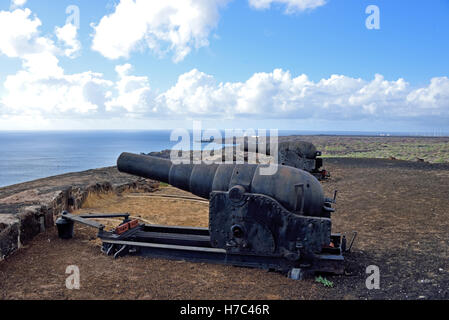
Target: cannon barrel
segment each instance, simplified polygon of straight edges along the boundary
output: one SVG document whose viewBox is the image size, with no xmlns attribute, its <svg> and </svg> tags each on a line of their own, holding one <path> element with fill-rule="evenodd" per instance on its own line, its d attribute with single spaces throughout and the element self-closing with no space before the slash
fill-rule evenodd
<svg viewBox="0 0 449 320">
<path fill-rule="evenodd" d="M 240 150 L 247 152 L 262 153 L 266 155 L 272 155 L 273 151 L 277 149 L 281 153 L 285 153 L 289 151 L 293 152 L 297 154 L 302 157 L 310 159 L 315 159 L 317 154 L 317 149 L 312 143 L 304 141 L 287 141 L 276 143 L 276 146 L 270 144 L 268 140 L 265 145 L 265 149 L 262 150 L 263 144 L 250 142 L 245 141 L 244 143 L 240 144 Z"/>
<path fill-rule="evenodd" d="M 325 205 L 325 200 L 322 188 L 317 179 L 307 172 L 293 167 L 278 165 L 276 173 L 269 175 L 260 174 L 264 165 L 248 164 L 175 164 L 170 160 L 151 156 L 128 153 L 122 153 L 117 161 L 118 171 L 167 183 L 173 186 L 192 193 L 208 200 L 212 191 L 227 191 L 236 186 L 243 186 L 247 193 L 260 194 L 272 197 L 288 210 L 294 213 L 307 216 L 329 217 L 329 211 Z"/>
</svg>

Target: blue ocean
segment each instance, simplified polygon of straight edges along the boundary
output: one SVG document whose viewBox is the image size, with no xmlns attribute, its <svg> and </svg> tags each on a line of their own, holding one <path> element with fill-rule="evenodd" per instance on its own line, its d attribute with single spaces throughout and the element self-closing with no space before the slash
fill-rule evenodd
<svg viewBox="0 0 449 320">
<path fill-rule="evenodd" d="M 170 131 L 142 131 L 138 132 L 128 131 L 124 132 L 116 131 L 78 131 L 76 132 L 0 132 L 0 187 L 45 177 L 78 171 L 115 165 L 116 160 L 121 152 L 127 151 L 135 153 L 157 151 L 169 148 L 177 142 L 170 142 Z"/>
<path fill-rule="evenodd" d="M 146 153 L 168 149 L 177 144 L 177 141 L 170 141 L 171 130 L 156 130 L 152 131 L 103 131 L 31 132 L 10 132 L 0 131 L 0 187 L 33 180 L 40 178 L 73 172 L 115 165 L 117 157 L 123 152 Z M 279 135 L 306 134 L 321 134 L 318 132 L 280 131 Z M 324 134 L 349 134 L 337 132 L 327 132 Z M 351 132 L 358 135 L 368 133 Z M 376 135 L 380 133 L 370 133 Z"/>
</svg>

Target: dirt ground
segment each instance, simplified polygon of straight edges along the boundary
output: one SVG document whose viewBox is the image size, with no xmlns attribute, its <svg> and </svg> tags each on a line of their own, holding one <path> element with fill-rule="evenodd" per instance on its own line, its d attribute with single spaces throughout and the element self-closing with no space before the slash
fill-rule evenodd
<svg viewBox="0 0 449 320">
<path fill-rule="evenodd" d="M 39 235 L 27 246 L 0 263 L 0 299 L 7 299 L 449 299 L 449 165 L 420 163 L 388 160 L 338 158 L 325 160 L 325 166 L 333 175 L 322 184 L 329 197 L 338 189 L 336 211 L 333 217 L 333 231 L 347 233 L 349 238 L 354 230 L 358 235 L 352 251 L 346 258 L 346 268 L 350 275 L 325 277 L 334 283 L 329 289 L 313 279 L 302 281 L 291 280 L 277 273 L 254 269 L 135 257 L 114 258 L 102 254 L 95 230 L 76 224 L 74 240 L 59 240 L 55 228 Z M 208 204 L 204 201 L 158 197 L 162 194 L 192 195 L 170 187 L 164 187 L 152 195 L 140 194 L 90 196 L 81 212 L 129 212 L 149 223 L 194 226 L 208 226 Z M 81 277 L 81 290 L 69 290 L 65 288 L 66 268 L 70 265 L 78 265 Z M 375 265 L 380 268 L 380 290 L 366 289 L 366 266 Z"/>
</svg>

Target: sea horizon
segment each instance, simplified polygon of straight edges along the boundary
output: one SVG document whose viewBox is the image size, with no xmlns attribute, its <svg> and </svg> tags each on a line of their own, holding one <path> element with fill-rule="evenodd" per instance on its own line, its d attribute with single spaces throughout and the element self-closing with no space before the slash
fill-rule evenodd
<svg viewBox="0 0 449 320">
<path fill-rule="evenodd" d="M 300 135 L 347 135 L 352 136 L 356 135 L 367 136 L 396 136 L 419 137 L 449 137 L 449 132 L 440 130 L 430 131 L 395 131 L 391 130 L 383 131 L 382 130 L 376 131 L 348 130 L 304 130 L 286 129 L 280 130 L 276 129 L 280 133 L 279 136 Z M 0 130 L 0 134 L 5 133 L 78 133 L 113 132 L 171 132 L 178 129 L 185 129 L 183 128 L 173 128 L 171 129 L 72 129 L 64 130 L 60 129 L 50 130 L 25 130 L 21 129 L 17 130 Z M 252 129 L 256 131 L 260 130 L 266 130 L 268 133 L 270 129 L 265 129 L 262 128 L 258 129 Z M 216 129 L 224 133 L 226 129 Z M 238 128 L 236 129 L 228 129 L 231 130 L 248 130 Z M 186 129 L 187 131 L 191 132 L 194 130 Z M 202 131 L 209 129 L 207 128 Z"/>
<path fill-rule="evenodd" d="M 165 129 L 155 129 L 153 130 L 79 130 L 31 131 L 24 130 L 0 131 L 0 187 L 6 186 L 71 172 L 75 172 L 104 167 L 114 166 L 118 157 L 122 152 L 147 153 L 169 149 L 176 145 L 179 141 L 170 141 L 170 134 L 173 130 Z M 279 130 L 279 136 L 302 135 L 371 136 L 397 137 L 404 136 L 435 137 L 429 133 L 418 135 L 414 132 L 397 132 L 327 131 L 284 130 Z M 208 148 L 221 148 L 221 144 L 211 144 Z M 439 138 L 445 135 L 438 135 Z"/>
</svg>

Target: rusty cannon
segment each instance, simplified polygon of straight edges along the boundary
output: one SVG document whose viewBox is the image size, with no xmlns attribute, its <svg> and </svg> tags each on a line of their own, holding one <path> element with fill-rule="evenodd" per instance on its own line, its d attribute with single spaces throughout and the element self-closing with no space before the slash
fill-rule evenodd
<svg viewBox="0 0 449 320">
<path fill-rule="evenodd" d="M 173 164 L 170 160 L 147 156 L 123 153 L 117 161 L 119 171 L 164 182 L 210 200 L 208 233 L 211 247 L 226 251 L 226 260 L 231 263 L 248 264 L 285 271 L 297 268 L 315 270 L 341 272 L 342 239 L 340 235 L 331 235 L 331 213 L 335 210 L 331 207 L 335 199 L 325 198 L 321 185 L 316 178 L 306 171 L 288 166 L 278 165 L 274 174 L 263 174 L 264 165 L 248 164 Z"/>
<path fill-rule="evenodd" d="M 118 171 L 167 183 L 209 200 L 209 228 L 168 226 L 142 224 L 131 221 L 127 217 L 117 229 L 112 231 L 105 231 L 104 227 L 93 224 L 99 229 L 99 236 L 103 243 L 102 251 L 115 257 L 127 254 L 136 254 L 144 256 L 234 265 L 239 266 L 260 268 L 282 272 L 294 279 L 300 279 L 308 275 L 318 272 L 341 274 L 345 271 L 343 254 L 346 250 L 346 240 L 343 235 L 331 233 L 331 216 L 336 198 L 326 198 L 318 180 L 308 172 L 290 166 L 276 165 L 275 170 L 269 174 L 263 171 L 266 165 L 248 164 L 175 164 L 171 160 L 144 155 L 124 153 L 117 160 Z M 62 226 L 74 222 L 86 222 L 86 216 L 79 218 L 64 212 L 59 221 Z"/>
<path fill-rule="evenodd" d="M 269 140 L 264 146 L 259 143 L 256 143 L 245 141 L 240 145 L 240 150 L 246 152 L 250 152 L 273 156 L 277 155 L 277 163 L 284 165 L 293 167 L 304 170 L 310 173 L 320 180 L 325 179 L 330 176 L 329 172 L 322 168 L 323 164 L 323 160 L 320 156 L 322 155 L 321 151 L 318 151 L 314 144 L 304 141 L 295 140 L 291 141 L 285 141 L 277 143 L 274 145 L 270 145 Z"/>
</svg>

